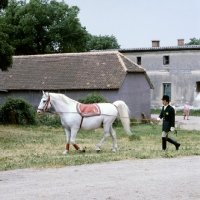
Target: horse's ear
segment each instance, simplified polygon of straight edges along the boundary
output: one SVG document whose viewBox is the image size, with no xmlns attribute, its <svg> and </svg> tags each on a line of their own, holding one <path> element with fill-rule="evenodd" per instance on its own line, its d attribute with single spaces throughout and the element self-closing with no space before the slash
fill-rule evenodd
<svg viewBox="0 0 200 200">
<path fill-rule="evenodd" d="M 44 90 L 43 92 L 42 90 L 44 96 L 45 93 Z"/>
</svg>

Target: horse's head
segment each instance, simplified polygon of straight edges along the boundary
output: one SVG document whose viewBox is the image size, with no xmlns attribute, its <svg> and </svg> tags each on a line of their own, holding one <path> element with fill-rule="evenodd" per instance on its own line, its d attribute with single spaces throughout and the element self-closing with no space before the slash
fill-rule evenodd
<svg viewBox="0 0 200 200">
<path fill-rule="evenodd" d="M 38 114 L 42 114 L 46 111 L 51 107 L 50 96 L 48 92 L 44 93 L 46 92 L 43 92 L 43 95 L 39 105 L 37 111 Z"/>
</svg>

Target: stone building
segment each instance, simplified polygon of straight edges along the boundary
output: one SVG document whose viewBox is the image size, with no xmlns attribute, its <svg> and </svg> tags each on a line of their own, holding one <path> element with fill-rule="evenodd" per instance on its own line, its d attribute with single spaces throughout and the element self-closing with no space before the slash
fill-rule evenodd
<svg viewBox="0 0 200 200">
<path fill-rule="evenodd" d="M 179 39 L 177 46 L 160 47 L 160 41 L 156 40 L 152 40 L 152 47 L 146 48 L 120 49 L 119 51 L 124 55 L 129 58 L 134 62 L 143 67 L 147 72 L 154 87 L 154 90 L 151 90 L 151 103 L 152 107 L 156 107 L 161 105 L 161 100 L 162 95 L 166 94 L 171 97 L 171 101 L 175 103 L 175 105 L 180 107 L 184 105 L 187 100 L 191 106 L 198 107 L 200 106 L 200 101 L 198 100 L 200 95 L 200 45 L 188 46 L 184 46 L 184 39 Z"/>
</svg>

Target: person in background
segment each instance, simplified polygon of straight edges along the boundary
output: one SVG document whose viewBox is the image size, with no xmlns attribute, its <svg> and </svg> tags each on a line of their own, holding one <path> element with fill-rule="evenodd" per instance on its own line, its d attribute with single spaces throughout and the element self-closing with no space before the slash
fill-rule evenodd
<svg viewBox="0 0 200 200">
<path fill-rule="evenodd" d="M 162 118 L 163 119 L 162 130 L 162 150 L 166 150 L 167 146 L 167 141 L 175 145 L 176 150 L 178 150 L 180 146 L 180 143 L 177 142 L 173 139 L 168 137 L 168 133 L 171 131 L 174 131 L 175 123 L 175 112 L 173 107 L 169 105 L 169 97 L 168 95 L 164 95 L 162 99 L 161 98 L 163 105 L 162 110 L 158 118 L 157 119 L 159 122 Z"/>
<path fill-rule="evenodd" d="M 189 118 L 190 108 L 188 102 L 186 102 L 186 104 L 184 106 L 184 121 L 186 116 L 187 120 L 189 120 Z"/>
</svg>

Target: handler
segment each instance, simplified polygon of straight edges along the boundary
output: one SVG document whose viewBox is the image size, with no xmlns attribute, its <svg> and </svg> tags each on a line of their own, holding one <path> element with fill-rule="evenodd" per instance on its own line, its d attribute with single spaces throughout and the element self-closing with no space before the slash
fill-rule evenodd
<svg viewBox="0 0 200 200">
<path fill-rule="evenodd" d="M 163 105 L 162 110 L 158 118 L 157 119 L 159 122 L 163 117 L 162 132 L 162 150 L 165 150 L 167 146 L 167 141 L 175 145 L 177 151 L 179 149 L 180 145 L 181 144 L 177 142 L 173 139 L 168 137 L 169 130 L 170 131 L 174 131 L 175 121 L 175 112 L 173 107 L 169 105 L 169 97 L 168 95 L 164 95 L 162 99 L 161 98 Z"/>
</svg>

